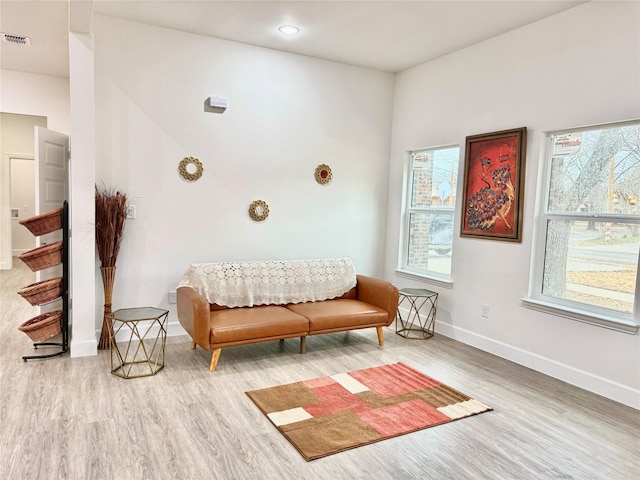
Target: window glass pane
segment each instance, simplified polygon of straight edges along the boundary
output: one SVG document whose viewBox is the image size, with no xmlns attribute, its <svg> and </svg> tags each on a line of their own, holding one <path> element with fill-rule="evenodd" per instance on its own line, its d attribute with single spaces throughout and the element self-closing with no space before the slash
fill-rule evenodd
<svg viewBox="0 0 640 480">
<path fill-rule="evenodd" d="M 412 170 L 413 170 L 410 205 L 415 208 L 435 206 L 455 206 L 455 194 L 457 182 L 457 176 L 459 152 L 459 146 L 432 150 L 425 150 L 412 153 Z"/>
<path fill-rule="evenodd" d="M 640 125 L 628 125 L 626 126 L 613 126 L 574 133 L 557 134 L 552 136 L 551 180 L 548 203 L 549 212 L 579 212 L 639 214 L 638 199 L 640 195 Z"/>
<path fill-rule="evenodd" d="M 410 214 L 410 229 L 408 251 L 407 266 L 418 270 L 429 271 L 450 275 L 451 271 L 451 255 L 453 235 L 453 210 L 449 212 L 437 213 L 429 213 L 415 212 Z"/>
<path fill-rule="evenodd" d="M 547 233 L 544 266 L 543 294 L 627 313 L 633 313 L 640 243 L 639 234 L 640 225 L 592 221 L 570 221 L 550 220 L 547 224 Z"/>
</svg>

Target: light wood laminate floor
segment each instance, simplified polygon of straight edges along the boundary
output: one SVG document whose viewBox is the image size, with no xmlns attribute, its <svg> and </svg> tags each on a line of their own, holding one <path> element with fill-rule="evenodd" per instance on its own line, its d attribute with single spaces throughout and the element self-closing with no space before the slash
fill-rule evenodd
<svg viewBox="0 0 640 480">
<path fill-rule="evenodd" d="M 188 336 L 168 338 L 165 368 L 154 377 L 126 380 L 110 375 L 109 352 L 82 358 L 63 357 L 24 363 L 20 357 L 33 353 L 29 338 L 16 327 L 37 313 L 16 291 L 35 280 L 17 258 L 13 272 L 0 272 L 1 289 L 0 356 L 0 480 L 83 479 L 268 479 L 571 479 L 634 480 L 640 478 L 640 412 L 439 335 L 427 341 L 402 339 L 390 328 L 385 330 L 385 347 L 378 347 L 375 329 L 308 338 L 306 355 L 298 354 L 298 340 L 286 340 L 283 350 L 277 342 L 224 349 L 216 373 L 209 372 L 210 351 L 191 350 Z M 387 440 L 307 463 L 246 397 L 245 391 L 400 361 L 405 363 L 493 407 L 495 411 Z"/>
</svg>

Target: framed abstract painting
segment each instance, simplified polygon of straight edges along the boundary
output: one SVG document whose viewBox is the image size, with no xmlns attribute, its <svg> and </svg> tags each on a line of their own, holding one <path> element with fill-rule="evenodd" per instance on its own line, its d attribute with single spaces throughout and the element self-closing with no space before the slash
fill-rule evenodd
<svg viewBox="0 0 640 480">
<path fill-rule="evenodd" d="M 461 237 L 471 237 L 514 242 L 521 242 L 526 141 L 527 127 L 470 136 L 466 137 L 461 233 Z"/>
</svg>

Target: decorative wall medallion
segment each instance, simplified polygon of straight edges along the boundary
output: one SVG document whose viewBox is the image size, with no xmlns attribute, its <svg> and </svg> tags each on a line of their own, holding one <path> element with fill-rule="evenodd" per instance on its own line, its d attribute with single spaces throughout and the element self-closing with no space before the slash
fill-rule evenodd
<svg viewBox="0 0 640 480">
<path fill-rule="evenodd" d="M 187 180 L 192 181 L 198 180 L 202 175 L 203 171 L 203 167 L 202 162 L 198 159 L 194 157 L 186 157 L 179 163 L 179 172 L 182 177 Z"/>
<path fill-rule="evenodd" d="M 321 164 L 316 167 L 315 172 L 315 178 L 318 183 L 324 185 L 330 182 L 332 178 L 332 174 L 331 169 L 327 164 Z"/>
<path fill-rule="evenodd" d="M 253 201 L 249 207 L 249 214 L 252 220 L 259 222 L 264 220 L 268 217 L 269 213 L 269 207 L 267 203 L 262 200 Z"/>
</svg>

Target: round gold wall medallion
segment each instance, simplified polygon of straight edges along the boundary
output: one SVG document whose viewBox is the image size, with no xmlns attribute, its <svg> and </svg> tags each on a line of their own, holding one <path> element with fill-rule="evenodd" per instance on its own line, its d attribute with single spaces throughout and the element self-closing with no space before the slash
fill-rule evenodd
<svg viewBox="0 0 640 480">
<path fill-rule="evenodd" d="M 263 221 L 268 217 L 269 213 L 269 207 L 267 203 L 262 200 L 256 200 L 250 204 L 249 209 L 249 214 L 253 221 Z"/>
<path fill-rule="evenodd" d="M 179 163 L 179 172 L 182 177 L 187 180 L 192 181 L 198 180 L 202 175 L 203 171 L 203 167 L 202 162 L 198 159 L 194 157 L 186 157 Z"/>
<path fill-rule="evenodd" d="M 316 167 L 315 172 L 315 177 L 316 181 L 320 184 L 327 184 L 332 180 L 332 175 L 331 168 L 325 164 L 321 164 Z"/>
</svg>

